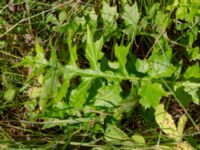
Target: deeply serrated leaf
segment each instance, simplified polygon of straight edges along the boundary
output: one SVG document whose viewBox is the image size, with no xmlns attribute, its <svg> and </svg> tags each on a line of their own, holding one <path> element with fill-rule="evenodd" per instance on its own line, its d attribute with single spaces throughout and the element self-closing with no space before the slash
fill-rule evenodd
<svg viewBox="0 0 200 150">
<path fill-rule="evenodd" d="M 178 134 L 180 133 L 178 132 L 174 122 L 172 116 L 164 110 L 164 106 L 165 105 L 161 104 L 156 107 L 155 115 L 155 119 L 157 123 L 164 133 L 167 134 L 168 137 L 178 142 L 180 141 L 182 137 Z"/>
<path fill-rule="evenodd" d="M 76 61 L 77 63 L 78 58 L 77 53 L 77 49 L 75 45 L 73 48 L 72 43 L 72 37 L 73 39 L 72 34 L 73 33 L 69 32 L 68 37 L 68 46 L 70 54 L 69 64 L 68 62 L 68 64 L 73 66 L 74 67 L 78 67 Z"/>
<path fill-rule="evenodd" d="M 98 61 L 99 60 L 103 57 L 103 53 L 101 51 L 103 44 L 103 37 L 98 40 L 99 41 L 94 42 L 93 37 L 93 35 L 90 30 L 89 26 L 87 26 L 87 35 L 86 50 L 86 57 L 88 60 L 90 64 L 90 68 L 95 70 L 99 70 L 99 66 Z"/>
<path fill-rule="evenodd" d="M 151 107 L 156 108 L 158 106 L 162 96 L 166 96 L 167 95 L 164 89 L 163 89 L 161 84 L 157 83 L 152 83 L 147 81 L 143 81 L 139 90 L 139 94 L 141 97 L 140 102 L 145 108 L 149 108 Z"/>
<path fill-rule="evenodd" d="M 115 48 L 115 55 L 117 58 L 119 65 L 119 71 L 125 74 L 127 74 L 126 68 L 127 58 L 126 58 L 128 54 L 130 47 L 131 44 L 130 44 L 126 46 L 118 46 L 116 43 Z"/>
</svg>

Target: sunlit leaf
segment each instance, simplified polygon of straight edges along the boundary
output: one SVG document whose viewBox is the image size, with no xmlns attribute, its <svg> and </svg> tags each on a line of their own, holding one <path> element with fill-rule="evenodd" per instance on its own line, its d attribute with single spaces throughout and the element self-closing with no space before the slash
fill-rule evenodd
<svg viewBox="0 0 200 150">
<path fill-rule="evenodd" d="M 137 24 L 140 18 L 140 15 L 138 9 L 137 3 L 135 3 L 135 4 L 131 6 L 127 3 L 123 6 L 124 13 L 123 11 L 122 17 L 124 20 L 126 26 L 125 33 L 129 34 L 133 37 L 130 38 L 134 38 L 138 27 L 137 28 Z"/>
<path fill-rule="evenodd" d="M 183 132 L 188 118 L 187 117 L 186 115 L 182 115 L 180 119 L 179 120 L 177 129 L 179 133 L 179 134 L 182 138 L 183 135 Z"/>
<path fill-rule="evenodd" d="M 111 7 L 107 2 L 103 1 L 103 7 L 101 11 L 101 15 L 103 20 L 104 28 L 105 31 L 104 34 L 105 37 L 110 38 L 108 37 L 112 34 L 115 34 L 113 33 L 117 28 L 117 24 L 116 20 L 118 15 L 117 11 L 117 7 L 115 6 Z"/>
<path fill-rule="evenodd" d="M 155 115 L 155 119 L 157 123 L 164 133 L 167 134 L 168 137 L 178 142 L 180 141 L 182 137 L 178 134 L 180 133 L 178 132 L 174 122 L 172 116 L 164 110 L 164 106 L 165 105 L 161 104 L 156 107 Z"/>
<path fill-rule="evenodd" d="M 101 51 L 103 44 L 103 37 L 97 41 L 95 42 L 94 43 L 93 36 L 93 35 L 90 30 L 89 26 L 87 26 L 87 35 L 86 50 L 86 57 L 90 63 L 90 68 L 95 70 L 99 70 L 99 66 L 98 61 L 99 60 L 103 57 L 103 53 Z"/>
<path fill-rule="evenodd" d="M 126 58 L 129 52 L 130 46 L 130 44 L 126 46 L 118 46 L 116 43 L 115 48 L 115 55 L 117 58 L 119 65 L 119 71 L 125 74 L 127 74 L 126 68 L 127 58 Z"/>
</svg>

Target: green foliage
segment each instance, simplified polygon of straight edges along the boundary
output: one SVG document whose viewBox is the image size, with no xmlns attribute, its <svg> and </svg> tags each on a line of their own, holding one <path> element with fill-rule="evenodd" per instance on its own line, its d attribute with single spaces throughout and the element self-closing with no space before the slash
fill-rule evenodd
<svg viewBox="0 0 200 150">
<path fill-rule="evenodd" d="M 199 119 L 192 118 L 186 108 L 200 105 L 200 75 L 199 62 L 200 58 L 199 47 L 199 22 L 200 12 L 198 7 L 199 1 L 177 0 L 173 2 L 155 1 L 150 2 L 125 0 L 117 1 L 68 1 L 64 2 L 60 0 L 53 2 L 45 1 L 37 2 L 37 6 L 31 2 L 11 1 L 7 6 L 5 1 L 0 4 L 6 6 L 0 8 L 0 51 L 2 55 L 2 82 L 0 88 L 6 86 L 2 90 L 2 104 L 0 108 L 1 118 L 9 118 L 10 116 L 4 117 L 6 110 L 18 103 L 22 106 L 24 111 L 22 121 L 7 126 L 14 127 L 19 124 L 24 132 L 29 132 L 29 129 L 39 130 L 42 137 L 47 137 L 48 144 L 43 147 L 59 149 L 63 145 L 62 149 L 67 149 L 68 145 L 92 147 L 96 149 L 135 149 L 148 147 L 162 149 L 192 149 L 194 140 L 188 140 L 184 136 L 185 130 L 191 130 L 185 128 L 187 120 L 191 121 L 195 127 Z M 186 114 L 180 117 L 176 126 L 174 119 L 177 116 L 169 114 L 165 109 L 165 105 L 171 108 L 178 107 L 174 104 L 168 105 L 176 99 Z M 64 134 L 60 137 L 53 138 L 45 133 L 55 129 Z M 18 71 L 23 78 L 19 81 L 10 70 Z M 4 59 L 5 55 L 13 58 L 9 63 Z M 11 53 L 24 57 L 19 63 L 18 56 L 12 55 Z M 24 16 L 17 10 L 26 10 Z M 151 130 L 158 127 L 162 132 Z M 7 69 L 11 62 L 14 67 Z M 14 20 L 22 20 L 13 25 Z M 31 49 L 29 52 L 23 51 L 25 49 Z M 24 38 L 25 42 L 19 43 Z M 7 16 L 8 10 L 11 14 Z M 34 51 L 31 47 L 35 45 Z M 26 32 L 30 32 L 27 37 Z M 14 6 L 20 5 L 20 8 Z M 23 25 L 26 21 L 28 24 Z M 23 3 L 22 7 L 19 3 Z"/>
<path fill-rule="evenodd" d="M 167 96 L 167 95 L 164 89 L 163 89 L 161 84 L 157 83 L 153 83 L 145 81 L 144 80 L 141 84 L 141 86 L 139 90 L 139 95 L 141 96 L 140 103 L 146 108 L 152 107 L 156 108 L 158 105 L 162 96 Z"/>
</svg>

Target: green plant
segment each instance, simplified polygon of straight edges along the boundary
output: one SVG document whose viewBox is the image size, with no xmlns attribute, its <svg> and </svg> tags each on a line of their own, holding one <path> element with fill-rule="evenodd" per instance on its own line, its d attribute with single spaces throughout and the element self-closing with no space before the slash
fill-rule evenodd
<svg viewBox="0 0 200 150">
<path fill-rule="evenodd" d="M 30 28 L 40 29 L 44 27 L 43 35 L 39 34 L 35 41 L 35 49 L 22 59 L 15 67 L 22 67 L 28 68 L 27 79 L 23 86 L 18 89 L 13 86 L 6 86 L 7 91 L 4 91 L 4 99 L 8 104 L 12 104 L 16 95 L 25 94 L 30 98 L 26 101 L 22 101 L 26 111 L 24 119 L 26 119 L 21 121 L 26 128 L 35 126 L 45 132 L 56 128 L 67 134 L 54 137 L 49 136 L 49 142 L 44 147 L 49 148 L 62 146 L 63 150 L 69 145 L 93 147 L 93 149 L 124 149 L 144 148 L 150 146 L 162 149 L 179 148 L 185 147 L 192 149 L 190 140 L 184 141 L 184 137 L 183 133 L 187 118 L 192 124 L 192 128 L 199 132 L 197 125 L 198 120 L 193 118 L 186 108 L 192 103 L 199 105 L 199 94 L 200 90 L 199 77 L 199 46 L 197 41 L 199 35 L 198 31 L 199 27 L 199 12 L 197 8 L 192 6 L 199 2 L 193 1 L 174 1 L 174 3 L 167 3 L 164 1 L 157 3 L 153 1 L 147 3 L 143 1 L 139 2 L 139 8 L 137 2 L 123 0 L 112 6 L 106 0 L 99 3 L 102 7 L 96 8 L 90 0 L 86 3 L 76 2 L 69 2 L 67 6 L 59 5 L 55 7 L 53 6 L 61 1 L 49 5 L 52 9 L 46 10 L 42 15 L 32 15 L 35 17 L 28 17 L 27 22 L 43 19 L 39 26 L 29 24 Z M 160 103 L 168 102 L 172 100 L 176 101 L 185 114 L 179 120 L 177 127 L 171 115 L 164 110 L 164 106 Z M 153 120 L 151 126 L 147 124 L 148 129 L 159 126 L 163 134 L 154 130 L 150 133 L 145 133 L 144 124 L 143 119 L 138 126 L 142 130 L 136 130 L 129 125 L 127 125 L 137 113 L 139 113 L 136 120 L 140 120 L 141 110 L 147 119 Z M 6 48 L 5 40 L 0 44 L 0 48 Z M 50 42 L 46 42 L 46 37 L 50 34 Z M 34 7 L 34 4 L 30 2 L 26 5 Z M 12 27 L 5 32 L 6 33 L 11 31 Z M 144 113 L 156 112 L 148 115 Z M 136 108 L 142 109 L 137 112 Z M 21 31 L 18 33 L 23 33 L 26 31 Z M 126 119 L 126 123 L 122 122 Z M 179 46 L 178 51 L 176 46 Z"/>
</svg>

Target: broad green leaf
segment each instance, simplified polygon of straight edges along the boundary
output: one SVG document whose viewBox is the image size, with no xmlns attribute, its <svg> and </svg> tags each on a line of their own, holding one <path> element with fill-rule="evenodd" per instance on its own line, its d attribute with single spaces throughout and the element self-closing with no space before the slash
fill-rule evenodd
<svg viewBox="0 0 200 150">
<path fill-rule="evenodd" d="M 182 115 L 180 119 L 179 120 L 177 129 L 179 133 L 179 134 L 182 138 L 183 135 L 183 132 L 188 118 L 187 117 L 186 115 Z"/>
<path fill-rule="evenodd" d="M 198 62 L 192 66 L 188 67 L 183 75 L 185 78 L 185 79 L 194 78 L 200 78 L 200 72 L 199 63 Z"/>
<path fill-rule="evenodd" d="M 139 20 L 140 16 L 138 9 L 137 3 L 136 3 L 132 6 L 131 6 L 128 4 L 124 5 L 123 9 L 124 11 L 124 12 L 122 16 L 123 20 L 124 18 L 125 23 L 128 27 L 130 24 L 133 29 L 137 28 L 137 24 Z"/>
<path fill-rule="evenodd" d="M 127 134 L 122 131 L 122 130 L 115 126 L 110 124 L 109 123 L 107 127 L 104 135 L 106 142 L 111 143 L 115 145 L 120 145 L 125 141 L 130 140 Z"/>
<path fill-rule="evenodd" d="M 155 119 L 157 123 L 164 133 L 167 134 L 168 137 L 178 142 L 180 141 L 182 137 L 178 134 L 180 133 L 178 132 L 174 122 L 172 116 L 164 110 L 164 106 L 165 105 L 161 104 L 156 107 L 155 115 Z"/>
<path fill-rule="evenodd" d="M 16 93 L 16 89 L 12 88 L 8 88 L 4 93 L 4 99 L 8 102 L 12 102 L 14 98 Z"/>
<path fill-rule="evenodd" d="M 91 86 L 92 78 L 88 77 L 83 77 L 81 80 L 81 82 L 79 86 L 71 92 L 70 99 L 70 104 L 76 108 L 80 108 L 86 101 L 88 96 L 88 90 L 89 90 Z"/>
<path fill-rule="evenodd" d="M 103 53 L 101 51 L 103 44 L 103 37 L 97 41 L 95 42 L 94 43 L 93 36 L 93 35 L 90 30 L 89 26 L 87 26 L 87 35 L 86 50 L 86 57 L 88 60 L 90 64 L 90 68 L 94 70 L 99 70 L 99 66 L 98 61 L 99 60 L 103 57 Z"/>
<path fill-rule="evenodd" d="M 72 34 L 73 33 L 69 32 L 68 37 L 68 46 L 70 54 L 70 56 L 69 63 L 67 64 L 71 65 L 76 68 L 78 67 L 76 61 L 77 63 L 78 58 L 77 53 L 77 49 L 75 45 L 73 48 L 72 43 L 72 37 L 73 39 Z"/>
<path fill-rule="evenodd" d="M 101 16 L 103 20 L 104 28 L 105 32 L 104 30 L 104 37 L 110 38 L 108 36 L 113 34 L 114 31 L 117 30 L 117 24 L 116 22 L 118 14 L 117 11 L 117 7 L 115 6 L 111 7 L 107 2 L 103 1 L 103 7 L 101 11 Z"/>
<path fill-rule="evenodd" d="M 96 100 L 94 105 L 97 106 L 110 107 L 114 107 L 119 106 L 119 105 L 122 100 L 122 96 L 121 98 L 120 94 L 122 90 L 119 84 L 120 83 L 114 83 L 116 84 L 103 85 L 98 91 L 98 93 L 95 98 Z"/>
<path fill-rule="evenodd" d="M 130 44 L 126 46 L 118 46 L 116 43 L 115 48 L 115 55 L 117 58 L 119 64 L 119 68 L 118 68 L 120 72 L 125 73 L 123 74 L 127 74 L 126 66 L 127 60 L 127 58 L 126 58 L 129 52 L 130 46 L 132 44 Z"/>
<path fill-rule="evenodd" d="M 139 90 L 139 94 L 141 98 L 140 101 L 140 102 L 145 108 L 149 108 L 151 107 L 155 108 L 159 105 L 160 99 L 161 101 L 162 96 L 167 96 L 167 94 L 164 89 L 163 89 L 161 84 L 157 83 L 152 83 L 149 81 L 142 81 L 141 86 Z"/>
<path fill-rule="evenodd" d="M 134 135 L 131 137 L 134 142 L 138 144 L 145 144 L 145 140 L 143 136 L 137 134 L 135 135 Z"/>
<path fill-rule="evenodd" d="M 135 3 L 135 4 L 131 6 L 127 3 L 123 6 L 123 11 L 124 11 L 122 15 L 122 19 L 124 20 L 126 27 L 124 31 L 125 31 L 125 33 L 130 35 L 130 33 L 132 37 L 130 38 L 134 38 L 135 35 L 137 30 L 137 24 L 140 18 L 140 15 L 138 9 L 137 3 Z"/>
</svg>

